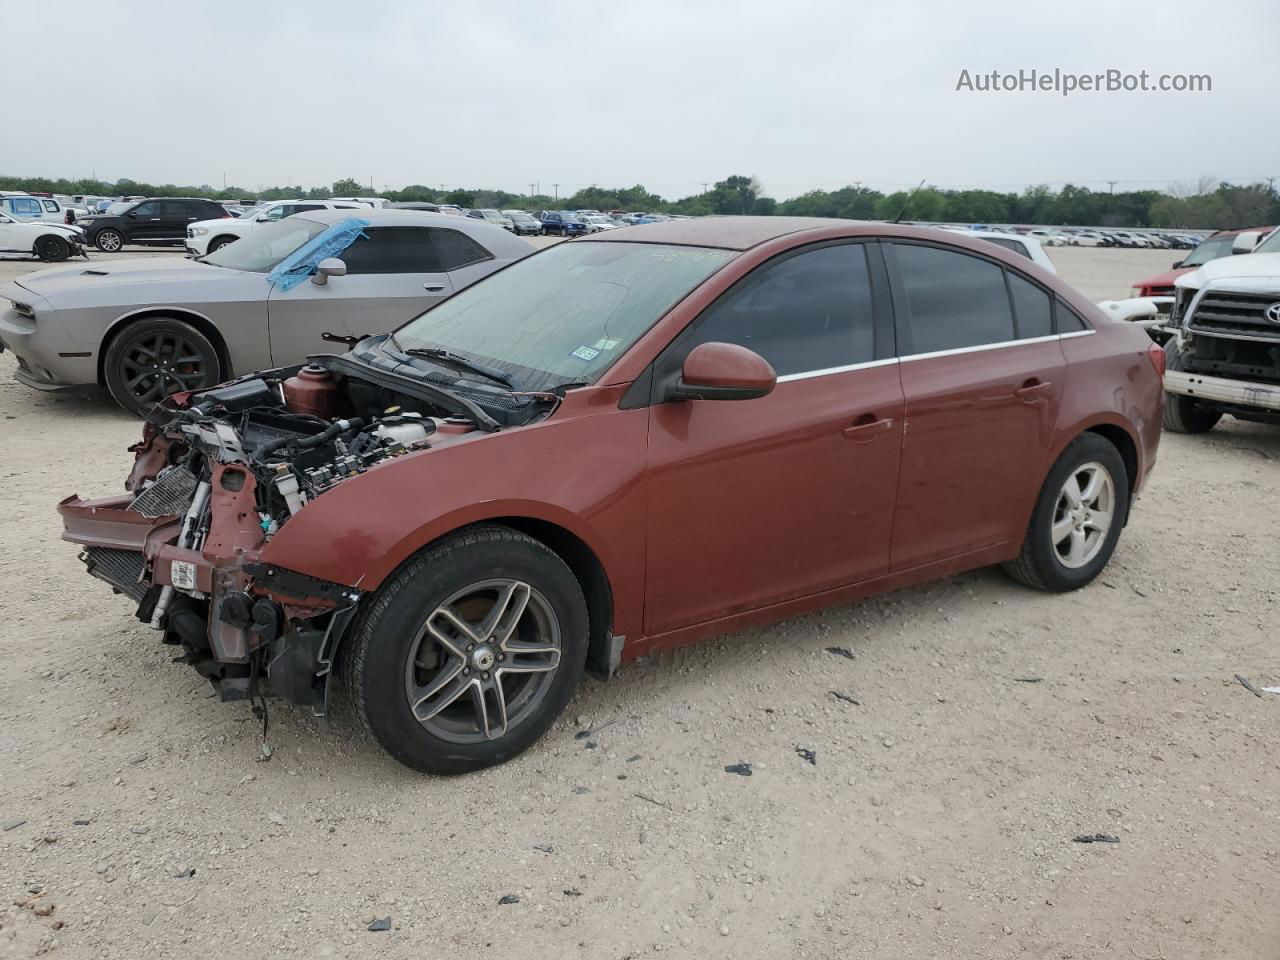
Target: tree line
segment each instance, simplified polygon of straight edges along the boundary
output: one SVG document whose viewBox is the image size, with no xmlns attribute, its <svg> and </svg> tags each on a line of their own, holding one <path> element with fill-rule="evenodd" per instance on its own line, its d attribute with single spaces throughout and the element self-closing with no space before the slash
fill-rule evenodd
<svg viewBox="0 0 1280 960">
<path fill-rule="evenodd" d="M 1046 186 L 1031 186 L 1020 192 L 943 189 L 927 185 L 917 190 L 886 193 L 858 185 L 809 192 L 781 201 L 768 196 L 756 178 L 738 174 L 717 182 L 704 192 L 669 201 L 641 186 L 606 188 L 592 185 L 564 198 L 480 188 L 445 190 L 419 184 L 378 192 L 389 200 L 450 203 L 468 208 L 573 209 L 623 210 L 701 215 L 718 214 L 788 215 L 890 220 L 901 214 L 907 220 L 987 224 L 1038 224 L 1219 229 L 1280 223 L 1280 197 L 1271 183 L 1235 184 L 1204 179 L 1191 188 L 1173 192 L 1152 190 L 1100 191 L 1068 184 L 1055 191 Z M 367 187 L 350 177 L 325 186 L 279 186 L 257 191 L 237 187 L 185 186 L 141 182 L 125 179 L 109 182 L 87 179 L 58 179 L 0 176 L 0 189 L 79 195 L 128 196 L 198 196 L 221 200 L 272 200 L 293 197 L 368 196 Z"/>
</svg>

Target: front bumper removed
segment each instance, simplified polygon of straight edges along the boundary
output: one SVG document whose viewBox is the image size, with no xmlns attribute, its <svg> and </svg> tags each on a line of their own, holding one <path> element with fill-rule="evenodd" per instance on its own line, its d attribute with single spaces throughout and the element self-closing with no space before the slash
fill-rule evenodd
<svg viewBox="0 0 1280 960">
<path fill-rule="evenodd" d="M 1280 412 L 1280 386 L 1254 382 L 1209 376 L 1181 371 L 1167 371 L 1163 380 L 1166 393 L 1190 397 L 1195 399 Z"/>
<path fill-rule="evenodd" d="M 57 505 L 65 526 L 62 539 L 82 545 L 86 571 L 137 603 L 137 618 L 162 631 L 164 642 L 184 647 L 183 660 L 208 679 L 223 700 L 252 699 L 258 686 L 294 703 L 310 706 L 319 716 L 324 714 L 333 654 L 355 612 L 360 591 L 259 562 L 260 531 L 223 528 L 198 551 L 177 546 L 189 490 L 161 490 L 158 483 L 139 494 L 93 500 L 69 497 Z"/>
</svg>

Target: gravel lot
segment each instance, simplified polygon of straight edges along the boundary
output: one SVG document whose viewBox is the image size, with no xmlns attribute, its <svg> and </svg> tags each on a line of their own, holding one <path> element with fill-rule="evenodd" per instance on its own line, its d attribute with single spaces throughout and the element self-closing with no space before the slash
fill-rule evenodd
<svg viewBox="0 0 1280 960">
<path fill-rule="evenodd" d="M 52 508 L 61 496 L 120 490 L 138 424 L 99 396 L 44 396 L 14 382 L 12 355 L 0 355 L 0 656 L 0 955 L 101 958 L 258 956 L 623 958 L 661 952 L 681 957 L 1256 958 L 1280 953 L 1280 695 L 1254 696 L 1233 677 L 1280 685 L 1277 648 L 1280 430 L 1231 421 L 1204 437 L 1165 436 L 1158 468 L 1105 575 L 1087 590 L 1059 597 L 1027 592 L 991 569 L 726 637 L 625 668 L 610 684 L 587 681 L 563 721 L 535 748 L 507 766 L 459 779 L 429 779 L 402 769 L 339 722 L 326 726 L 281 703 L 271 708 L 272 761 L 255 763 L 257 729 L 245 704 L 222 704 L 99 582 L 85 576 Z M 1171 252 L 1053 249 L 1061 273 L 1092 297 L 1125 296 L 1132 281 L 1168 267 Z M 1075 835 L 1114 834 L 1119 843 L 1073 843 Z M 15 277 L 40 265 L 7 262 L 0 277 Z M 750 778 L 723 772 L 740 760 L 755 765 Z M 387 916 L 390 932 L 368 932 L 370 921 Z"/>
</svg>

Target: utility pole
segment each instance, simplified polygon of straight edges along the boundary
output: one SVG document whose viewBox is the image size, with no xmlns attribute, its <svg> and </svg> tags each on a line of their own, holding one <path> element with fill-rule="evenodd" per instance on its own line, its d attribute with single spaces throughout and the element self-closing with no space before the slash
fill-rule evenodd
<svg viewBox="0 0 1280 960">
<path fill-rule="evenodd" d="M 374 182 L 372 175 L 371 174 L 369 183 L 370 187 L 371 194 L 375 193 Z"/>
<path fill-rule="evenodd" d="M 702 193 L 705 195 L 707 193 L 708 183 L 703 181 L 702 185 L 703 189 Z"/>
<path fill-rule="evenodd" d="M 558 204 L 558 190 L 559 184 L 554 182 L 553 187 L 555 191 L 555 199 Z"/>
<path fill-rule="evenodd" d="M 535 190 L 536 183 L 530 183 L 530 197 L 531 199 L 536 195 Z"/>
</svg>

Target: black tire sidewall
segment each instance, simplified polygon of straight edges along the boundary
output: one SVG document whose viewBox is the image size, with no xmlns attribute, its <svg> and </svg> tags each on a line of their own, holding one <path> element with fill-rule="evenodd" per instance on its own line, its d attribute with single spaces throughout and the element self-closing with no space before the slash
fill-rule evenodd
<svg viewBox="0 0 1280 960">
<path fill-rule="evenodd" d="M 1106 566 L 1114 552 L 1127 518 L 1130 504 L 1130 486 L 1124 461 L 1114 445 L 1100 435 L 1087 433 L 1072 442 L 1055 463 L 1047 476 L 1034 510 L 1029 532 L 1032 560 L 1045 586 L 1052 591 L 1059 592 L 1078 589 L 1091 583 Z M 1100 462 L 1110 472 L 1115 494 L 1116 504 L 1112 524 L 1102 549 L 1092 561 L 1080 568 L 1068 568 L 1060 562 L 1052 542 L 1051 529 L 1057 501 L 1067 477 L 1085 463 Z"/>
<path fill-rule="evenodd" d="M 37 239 L 36 248 L 37 256 L 42 260 L 49 262 L 60 262 L 69 258 L 71 251 L 69 243 L 61 237 L 55 236 L 45 236 Z M 45 255 L 45 246 L 55 246 L 58 251 L 57 255 L 53 256 Z"/>
<path fill-rule="evenodd" d="M 198 347 L 214 375 L 202 389 L 215 385 L 222 380 L 221 364 L 217 350 L 209 339 L 193 325 L 175 318 L 160 317 L 140 320 L 131 323 L 112 337 L 103 360 L 103 377 L 109 392 L 121 407 L 137 416 L 145 415 L 151 404 L 141 402 L 128 391 L 122 380 L 122 373 L 119 368 L 127 345 L 138 336 L 164 329 L 168 329 L 178 333 Z"/>
<path fill-rule="evenodd" d="M 215 239 L 209 244 L 207 253 L 213 253 L 236 241 L 235 238 L 224 238 L 220 237 Z"/>
<path fill-rule="evenodd" d="M 362 712 L 370 733 L 400 763 L 420 771 L 445 775 L 462 773 L 501 763 L 521 753 L 545 733 L 568 704 L 583 672 L 588 644 L 588 617 L 580 585 L 562 560 L 539 543 L 509 530 L 506 537 L 442 544 L 388 585 L 393 593 L 388 603 L 363 622 L 353 642 L 363 645 L 363 664 L 350 693 L 362 701 Z M 528 582 L 547 598 L 560 623 L 562 654 L 551 686 L 533 714 L 500 739 L 472 744 L 456 743 L 437 738 L 414 718 L 404 691 L 404 669 L 414 639 L 425 615 L 456 591 L 479 581 L 506 576 Z M 447 562 L 439 555 L 447 552 Z"/>
</svg>

